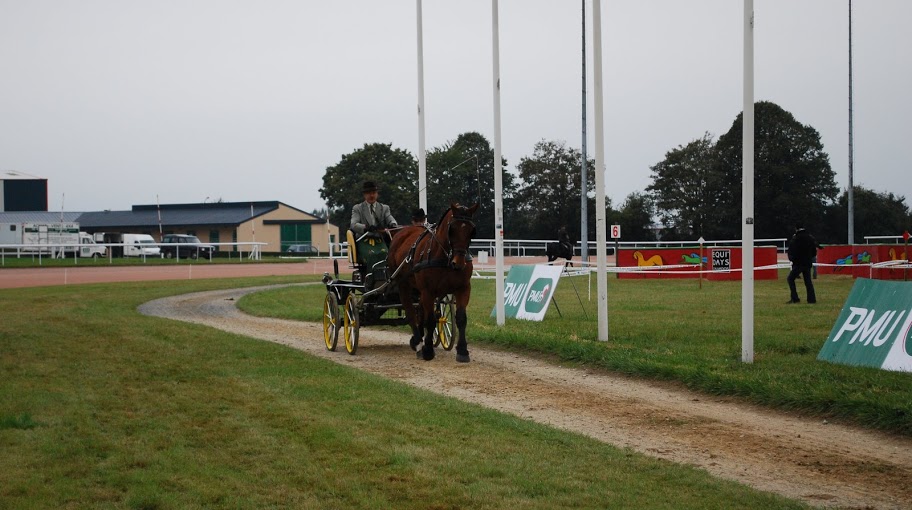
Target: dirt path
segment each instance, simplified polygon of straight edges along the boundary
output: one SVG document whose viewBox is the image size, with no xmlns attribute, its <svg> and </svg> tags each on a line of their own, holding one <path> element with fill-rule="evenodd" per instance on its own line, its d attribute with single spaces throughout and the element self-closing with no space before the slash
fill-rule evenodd
<svg viewBox="0 0 912 510">
<path fill-rule="evenodd" d="M 403 334 L 361 329 L 358 355 L 350 357 L 341 345 L 336 353 L 325 350 L 320 324 L 251 317 L 236 310 L 235 299 L 259 289 L 248 288 L 184 295 L 150 302 L 139 307 L 142 313 L 204 324 L 212 327 L 294 347 L 320 357 L 419 387 L 584 435 L 659 458 L 700 467 L 719 477 L 730 479 L 818 506 L 864 508 L 912 508 L 912 441 L 814 419 L 806 419 L 744 405 L 728 399 L 697 394 L 669 385 L 639 381 L 608 373 L 563 367 L 520 355 L 503 352 L 470 343 L 472 363 L 456 364 L 454 353 L 440 350 L 432 363 L 416 360 Z"/>
</svg>

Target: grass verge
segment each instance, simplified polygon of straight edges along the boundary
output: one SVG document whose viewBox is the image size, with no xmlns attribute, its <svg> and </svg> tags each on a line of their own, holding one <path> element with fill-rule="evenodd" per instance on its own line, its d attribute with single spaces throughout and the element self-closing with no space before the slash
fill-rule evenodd
<svg viewBox="0 0 912 510">
<path fill-rule="evenodd" d="M 494 303 L 494 280 L 474 280 L 467 332 L 470 344 L 480 342 L 554 356 L 565 362 L 572 362 L 645 378 L 681 382 L 689 388 L 710 394 L 737 396 L 760 405 L 846 422 L 912 437 L 912 374 L 832 364 L 816 360 L 854 282 L 850 277 L 828 276 L 815 280 L 819 304 L 786 305 L 788 291 L 783 272 L 778 281 L 755 281 L 754 364 L 741 363 L 741 282 L 703 282 L 701 289 L 694 280 L 622 280 L 611 278 L 608 286 L 609 342 L 592 341 L 598 337 L 595 279 L 584 276 L 561 279 L 555 296 L 560 310 L 552 304 L 542 323 L 510 319 L 500 328 L 490 316 Z M 311 321 L 321 321 L 324 288 L 318 287 L 280 289 L 245 297 L 239 304 L 248 313 Z"/>
<path fill-rule="evenodd" d="M 0 508 L 124 508 L 147 509 L 226 508 L 395 508 L 399 509 L 514 508 L 802 508 L 799 504 L 713 478 L 702 471 L 665 462 L 372 376 L 285 347 L 190 324 L 138 315 L 136 306 L 156 297 L 202 290 L 294 281 L 300 278 L 267 278 L 69 286 L 0 291 Z"/>
</svg>

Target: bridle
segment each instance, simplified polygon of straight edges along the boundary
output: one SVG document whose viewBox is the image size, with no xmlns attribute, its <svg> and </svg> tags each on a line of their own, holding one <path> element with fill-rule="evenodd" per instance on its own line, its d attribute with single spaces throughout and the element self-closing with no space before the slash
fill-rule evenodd
<svg viewBox="0 0 912 510">
<path fill-rule="evenodd" d="M 475 232 L 476 226 L 470 217 L 462 215 L 458 215 L 454 214 L 447 226 L 447 233 L 446 244 L 443 248 L 447 258 L 447 264 L 450 268 L 454 266 L 454 260 L 457 255 L 461 255 L 464 259 L 467 257 L 471 239 Z M 453 229 L 459 224 L 460 228 L 470 227 L 471 231 L 468 237 L 468 241 L 464 247 L 455 247 L 452 242 L 453 234 Z"/>
</svg>

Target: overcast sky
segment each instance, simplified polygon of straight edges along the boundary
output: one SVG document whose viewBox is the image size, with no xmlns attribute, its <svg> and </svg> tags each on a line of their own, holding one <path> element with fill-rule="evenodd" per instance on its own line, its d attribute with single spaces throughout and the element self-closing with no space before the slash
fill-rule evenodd
<svg viewBox="0 0 912 510">
<path fill-rule="evenodd" d="M 135 204 L 235 201 L 278 200 L 307 211 L 324 206 L 318 192 L 325 169 L 368 142 L 391 143 L 418 156 L 416 8 L 415 0 L 280 1 L 194 0 L 0 0 L 0 170 L 15 170 L 48 179 L 49 210 L 83 211 L 128 209 Z M 662 160 L 667 151 L 710 133 L 716 138 L 727 131 L 742 108 L 742 1 L 733 0 L 602 0 L 605 92 L 606 194 L 618 206 L 630 192 L 641 191 L 651 182 L 649 167 Z M 848 183 L 848 0 L 755 0 L 755 99 L 773 101 L 819 131 L 840 188 Z M 503 153 L 510 171 L 543 138 L 581 147 L 581 2 L 577 0 L 500 0 L 500 25 Z M 912 198 L 911 166 L 912 68 L 910 64 L 912 4 L 909 0 L 857 0 L 853 3 L 855 184 Z M 479 131 L 493 143 L 491 0 L 423 1 L 427 149 L 441 146 L 466 131 Z M 589 156 L 594 158 L 591 0 L 587 4 Z"/>
</svg>

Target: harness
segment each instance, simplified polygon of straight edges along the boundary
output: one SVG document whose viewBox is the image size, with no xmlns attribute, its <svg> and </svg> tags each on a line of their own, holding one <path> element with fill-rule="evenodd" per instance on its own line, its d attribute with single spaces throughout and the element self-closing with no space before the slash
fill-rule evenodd
<svg viewBox="0 0 912 510">
<path fill-rule="evenodd" d="M 412 246 L 406 259 L 410 261 L 417 260 L 412 266 L 413 273 L 429 268 L 450 268 L 455 256 L 459 255 L 468 258 L 468 247 L 455 249 L 450 241 L 449 232 L 457 222 L 471 226 L 474 232 L 475 224 L 470 217 L 454 214 L 447 226 L 448 231 L 445 244 L 437 237 L 437 227 L 426 227 L 425 231 L 417 238 Z M 424 238 L 430 236 L 431 240 L 416 257 L 417 247 Z M 442 258 L 431 258 L 431 253 L 435 247 L 439 247 L 444 254 Z"/>
</svg>

